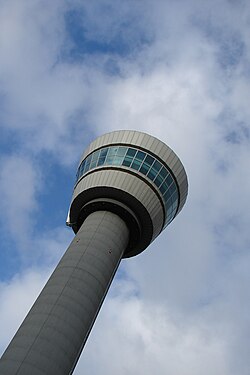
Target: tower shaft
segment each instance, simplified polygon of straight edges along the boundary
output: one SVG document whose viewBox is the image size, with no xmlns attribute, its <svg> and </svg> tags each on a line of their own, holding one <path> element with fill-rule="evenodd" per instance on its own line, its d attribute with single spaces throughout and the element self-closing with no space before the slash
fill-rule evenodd
<svg viewBox="0 0 250 375">
<path fill-rule="evenodd" d="M 97 211 L 90 214 L 85 220 L 42 291 L 5 352 L 0 362 L 0 373 L 6 375 L 71 375 L 112 280 L 129 241 L 129 231 L 124 221 L 114 213 L 106 211 Z"/>
</svg>

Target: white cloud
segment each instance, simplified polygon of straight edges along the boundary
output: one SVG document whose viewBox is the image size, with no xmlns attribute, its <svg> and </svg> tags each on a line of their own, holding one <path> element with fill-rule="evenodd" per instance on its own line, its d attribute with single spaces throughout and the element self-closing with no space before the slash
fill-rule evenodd
<svg viewBox="0 0 250 375">
<path fill-rule="evenodd" d="M 50 230 L 46 230 L 37 228 L 38 222 L 37 216 L 40 209 L 38 201 L 41 193 L 48 184 L 44 179 L 47 178 L 39 168 L 39 163 L 34 163 L 31 159 L 26 156 L 18 155 L 14 155 L 3 158 L 0 164 L 0 196 L 1 194 L 0 208 L 2 213 L 1 217 L 2 227 L 4 231 L 13 241 L 18 251 L 18 261 L 20 262 L 17 266 L 18 269 L 31 264 L 45 264 L 50 266 L 55 263 L 66 248 L 74 234 L 65 227 L 54 227 Z M 47 218 L 42 218 L 46 222 Z M 63 217 L 61 222 L 64 223 Z"/>
<path fill-rule="evenodd" d="M 221 337 L 217 337 L 203 322 L 199 321 L 188 323 L 157 304 L 147 303 L 140 298 L 129 296 L 124 291 L 125 286 L 123 282 L 119 288 L 119 296 L 111 297 L 104 307 L 84 352 L 75 373 L 80 374 L 88 364 L 90 373 L 100 374 L 104 366 L 107 372 L 125 374 L 151 374 L 156 371 L 160 374 L 172 373 L 179 374 L 211 374 L 210 362 L 212 358 L 214 374 L 228 374 L 226 344 Z M 102 349 L 105 344 L 105 351 Z"/>
<path fill-rule="evenodd" d="M 27 234 L 32 226 L 32 214 L 37 210 L 36 194 L 41 184 L 41 177 L 38 172 L 32 165 L 29 159 L 21 156 L 13 155 L 14 156 L 4 158 L 1 163 L 0 179 L 1 205 L 1 211 L 4 213 L 1 218 L 6 229 L 6 230 L 10 232 L 12 236 L 17 238 L 23 246 L 27 245 Z"/>
<path fill-rule="evenodd" d="M 13 129 L 22 141 L 21 148 L 37 153 L 44 150 L 50 152 L 59 162 L 68 165 L 77 160 L 77 151 L 81 151 L 80 145 L 84 138 L 84 133 L 80 139 L 81 125 L 85 118 L 86 106 L 88 102 L 88 73 L 86 69 L 61 62 L 62 43 L 66 37 L 64 25 L 64 12 L 67 7 L 59 1 L 54 2 L 49 7 L 45 7 L 43 1 L 23 2 L 13 0 L 2 5 L 0 16 L 1 31 L 0 36 L 0 46 L 1 50 L 0 65 L 1 95 L 2 101 L 1 122 L 0 126 L 5 130 Z"/>
</svg>

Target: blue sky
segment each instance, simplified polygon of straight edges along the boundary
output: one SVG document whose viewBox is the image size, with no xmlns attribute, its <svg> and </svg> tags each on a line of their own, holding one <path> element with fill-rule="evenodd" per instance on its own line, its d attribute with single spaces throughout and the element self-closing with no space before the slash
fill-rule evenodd
<svg viewBox="0 0 250 375">
<path fill-rule="evenodd" d="M 250 37 L 249 33 L 250 5 L 245 0 L 179 1 L 162 0 L 84 1 L 9 0 L 0 2 L 0 241 L 0 351 L 5 348 L 73 236 L 65 222 L 73 188 L 78 161 L 84 149 L 96 136 L 116 129 L 133 129 L 150 133 L 164 141 L 177 153 L 185 166 L 189 179 L 189 197 L 183 211 L 146 252 L 135 258 L 123 261 L 75 371 L 76 375 L 85 372 L 93 374 L 184 375 L 249 375 L 250 361 L 249 347 L 250 311 L 249 285 L 250 279 L 249 230 L 250 214 L 248 208 L 250 185 L 249 169 L 250 109 Z"/>
</svg>

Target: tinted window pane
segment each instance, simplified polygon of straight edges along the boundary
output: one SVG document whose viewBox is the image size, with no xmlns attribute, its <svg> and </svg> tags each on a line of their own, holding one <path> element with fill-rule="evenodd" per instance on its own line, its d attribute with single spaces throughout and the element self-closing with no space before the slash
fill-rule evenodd
<svg viewBox="0 0 250 375">
<path fill-rule="evenodd" d="M 155 180 L 154 179 L 158 173 L 162 166 L 161 163 L 160 163 L 156 160 L 155 160 L 149 172 L 148 176 L 151 180 Z"/>
<path fill-rule="evenodd" d="M 139 169 L 141 165 L 141 161 L 134 159 L 133 164 L 132 162 L 131 168 L 136 169 L 134 170 L 138 170 Z"/>
<path fill-rule="evenodd" d="M 172 206 L 172 201 L 171 197 L 170 197 L 167 202 L 167 209 L 170 209 Z"/>
<path fill-rule="evenodd" d="M 105 156 L 103 157 L 99 157 L 99 159 L 97 165 L 98 166 L 99 166 L 103 165 L 105 160 Z"/>
<path fill-rule="evenodd" d="M 166 203 L 166 204 L 169 208 L 170 203 L 171 205 L 172 199 L 171 201 L 171 196 L 167 194 L 166 199 L 164 196 Z"/>
<path fill-rule="evenodd" d="M 117 155 L 120 156 L 124 156 L 127 150 L 127 147 L 119 147 L 118 150 Z"/>
<path fill-rule="evenodd" d="M 105 164 L 108 165 L 112 164 L 114 158 L 113 155 L 109 155 L 109 153 L 106 158 Z"/>
<path fill-rule="evenodd" d="M 178 196 L 178 194 L 176 190 L 172 195 L 172 198 L 174 201 L 177 200 Z"/>
<path fill-rule="evenodd" d="M 130 148 L 127 150 L 127 154 L 126 155 L 133 157 L 136 153 L 137 150 L 135 149 Z"/>
<path fill-rule="evenodd" d="M 173 192 L 174 194 L 176 187 L 175 189 L 175 184 L 172 184 L 169 189 L 171 196 L 172 194 Z"/>
<path fill-rule="evenodd" d="M 133 159 L 130 157 L 126 156 L 124 160 L 123 161 L 122 165 L 129 167 L 130 167 L 131 163 Z"/>
<path fill-rule="evenodd" d="M 170 174 L 169 174 L 166 179 L 166 182 L 169 186 L 173 181 L 173 179 Z"/>
<path fill-rule="evenodd" d="M 78 178 L 83 175 L 84 171 L 85 163 L 85 159 L 81 164 L 78 171 Z"/>
<path fill-rule="evenodd" d="M 146 154 L 144 152 L 140 151 L 138 151 L 135 157 L 136 159 L 142 161 L 144 158 Z"/>
<path fill-rule="evenodd" d="M 92 156 L 92 161 L 96 161 L 97 160 L 99 155 L 99 151 L 97 151 L 93 153 Z"/>
<path fill-rule="evenodd" d="M 169 192 L 168 190 L 164 196 L 164 201 L 165 199 L 167 206 L 169 203 L 169 199 L 171 199 L 171 194 L 170 196 Z"/>
<path fill-rule="evenodd" d="M 78 177 L 81 173 L 82 169 L 82 164 L 81 164 L 78 169 L 77 171 L 77 175 Z"/>
<path fill-rule="evenodd" d="M 124 157 L 120 156 L 117 155 L 113 157 L 112 165 L 121 165 L 123 160 L 123 158 Z"/>
<path fill-rule="evenodd" d="M 87 166 L 89 169 L 90 160 L 91 162 L 91 158 L 89 155 L 86 159 L 85 170 Z"/>
<path fill-rule="evenodd" d="M 168 171 L 163 167 L 161 171 L 161 174 L 164 179 L 168 174 Z"/>
<path fill-rule="evenodd" d="M 100 152 L 100 157 L 105 157 L 108 151 L 108 148 L 103 148 L 105 149 L 101 149 Z"/>
<path fill-rule="evenodd" d="M 162 184 L 163 180 L 162 176 L 159 174 L 158 175 L 154 181 L 154 182 L 158 188 L 161 184 Z"/>
<path fill-rule="evenodd" d="M 167 214 L 170 215 L 172 212 L 172 207 L 171 207 L 167 210 Z"/>
<path fill-rule="evenodd" d="M 139 171 L 145 175 L 148 173 L 150 166 L 149 166 L 144 162 L 141 167 Z"/>
<path fill-rule="evenodd" d="M 154 170 L 158 172 L 161 168 L 162 167 L 161 163 L 156 160 L 155 161 L 152 167 Z"/>
<path fill-rule="evenodd" d="M 171 220 L 173 216 L 173 212 L 172 209 L 168 209 L 170 210 L 167 210 L 167 214 L 168 220 L 169 222 Z"/>
<path fill-rule="evenodd" d="M 151 168 L 147 176 L 152 180 L 154 180 L 156 176 L 158 173 L 158 171 L 156 171 L 152 168 Z"/>
<path fill-rule="evenodd" d="M 118 147 L 110 147 L 108 150 L 108 156 L 113 156 L 117 153 L 118 149 Z"/>
<path fill-rule="evenodd" d="M 149 155 L 147 155 L 145 159 L 144 163 L 147 163 L 150 167 L 152 165 L 155 159 L 151 156 Z"/>
<path fill-rule="evenodd" d="M 86 163 L 84 171 L 86 173 L 89 169 L 90 163 Z"/>
<path fill-rule="evenodd" d="M 98 161 L 94 160 L 96 161 L 92 161 L 90 165 L 90 168 L 88 169 L 92 169 L 96 167 L 96 162 Z"/>
<path fill-rule="evenodd" d="M 165 182 L 161 185 L 160 190 L 163 195 L 165 195 L 163 194 L 167 191 L 168 187 L 166 183 Z"/>
<path fill-rule="evenodd" d="M 92 155 L 89 155 L 86 159 L 86 163 L 90 163 L 92 158 Z"/>
<path fill-rule="evenodd" d="M 178 203 L 178 202 L 176 199 L 173 205 L 173 211 L 175 211 L 177 207 Z"/>
<path fill-rule="evenodd" d="M 84 168 L 86 161 L 85 159 L 81 164 L 80 168 L 81 172 Z"/>
</svg>

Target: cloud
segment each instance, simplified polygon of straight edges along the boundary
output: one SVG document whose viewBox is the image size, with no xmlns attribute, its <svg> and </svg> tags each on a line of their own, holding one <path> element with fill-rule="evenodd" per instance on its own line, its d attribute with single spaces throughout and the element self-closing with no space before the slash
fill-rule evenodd
<svg viewBox="0 0 250 375">
<path fill-rule="evenodd" d="M 41 184 L 41 177 L 31 164 L 30 160 L 24 157 L 15 155 L 3 159 L 1 163 L 0 181 L 1 203 L 1 211 L 5 213 L 2 218 L 3 224 L 13 237 L 18 237 L 23 246 L 26 244 L 27 228 L 30 228 L 32 219 L 31 213 L 34 213 L 37 207 L 36 194 L 39 189 L 39 185 Z"/>
<path fill-rule="evenodd" d="M 210 360 L 213 358 L 213 370 L 215 374 L 227 374 L 227 357 L 226 344 L 221 337 L 217 337 L 201 320 L 191 323 L 181 319 L 176 315 L 163 308 L 160 304 L 147 303 L 141 299 L 129 294 L 125 283 L 117 281 L 119 291 L 117 295 L 110 298 L 97 321 L 94 331 L 89 339 L 87 346 L 77 367 L 76 374 L 80 374 L 87 364 L 91 373 L 100 374 L 104 365 L 109 373 L 118 372 L 122 374 L 150 374 L 156 370 L 158 374 L 172 373 L 179 374 L 210 374 Z M 102 348 L 103 345 L 107 346 L 105 352 Z M 114 357 L 111 353 L 117 353 Z"/>
<path fill-rule="evenodd" d="M 3 4 L 0 16 L 2 30 L 0 40 L 1 51 L 0 66 L 1 94 L 1 109 L 0 125 L 4 131 L 14 129 L 13 136 L 21 148 L 36 154 L 43 151 L 47 151 L 61 163 L 68 165 L 76 161 L 78 155 L 73 152 L 72 144 L 74 143 L 75 149 L 80 146 L 80 124 L 84 121 L 87 101 L 87 91 L 88 87 L 86 71 L 60 62 L 61 45 L 65 38 L 65 32 L 63 18 L 63 11 L 66 7 L 57 1 L 47 9 L 41 1 L 29 2 L 22 2 L 12 1 L 7 4 Z M 84 132 L 91 134 L 91 130 Z"/>
<path fill-rule="evenodd" d="M 0 207 L 2 213 L 1 220 L 1 228 L 6 239 L 12 240 L 12 246 L 10 246 L 11 241 L 4 243 L 6 240 L 2 242 L 2 250 L 5 250 L 5 246 L 8 246 L 7 256 L 15 258 L 15 265 L 14 270 L 19 272 L 23 267 L 43 265 L 50 266 L 55 263 L 66 248 L 70 241 L 73 234 L 64 226 L 54 226 L 49 230 L 44 224 L 39 222 L 40 202 L 42 191 L 44 195 L 44 187 L 49 184 L 45 180 L 46 176 L 44 170 L 39 163 L 34 162 L 27 156 L 14 154 L 2 159 L 0 165 L 0 192 L 1 196 Z M 49 222 L 50 220 L 42 215 L 42 221 Z M 53 213 L 49 212 L 50 216 L 53 217 Z M 44 198 L 43 202 L 44 206 L 46 201 Z M 65 223 L 62 217 L 61 223 Z M 56 189 L 60 189 L 59 185 Z"/>
</svg>

